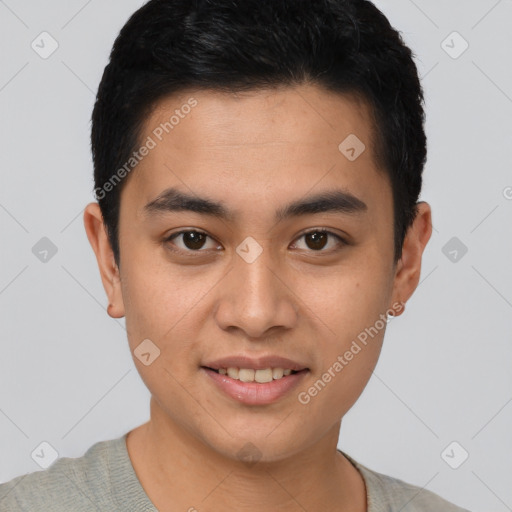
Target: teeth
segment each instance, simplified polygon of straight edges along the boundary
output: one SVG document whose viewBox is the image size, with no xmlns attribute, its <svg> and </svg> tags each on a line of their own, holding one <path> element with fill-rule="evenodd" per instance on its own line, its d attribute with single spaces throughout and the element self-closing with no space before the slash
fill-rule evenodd
<svg viewBox="0 0 512 512">
<path fill-rule="evenodd" d="M 227 371 L 227 375 L 232 378 L 234 379 L 238 379 L 239 377 L 239 372 L 238 368 L 228 368 Z"/>
<path fill-rule="evenodd" d="M 284 374 L 284 370 L 281 368 L 274 368 L 272 371 L 272 375 L 273 379 L 277 379 L 275 380 L 282 378 Z"/>
<path fill-rule="evenodd" d="M 250 382 L 267 383 L 273 380 L 278 380 L 293 373 L 291 369 L 275 368 L 260 369 L 256 370 L 252 369 L 238 368 L 232 367 L 227 369 L 223 368 L 218 369 L 218 373 L 222 375 L 226 375 L 233 379 L 242 381 L 243 382 Z"/>
<path fill-rule="evenodd" d="M 240 381 L 245 382 L 253 382 L 254 380 L 255 374 L 255 370 L 249 369 L 240 369 L 239 371 L 239 375 L 238 377 Z"/>
<path fill-rule="evenodd" d="M 254 380 L 259 383 L 267 383 L 272 381 L 273 379 L 273 374 L 272 369 L 268 368 L 269 369 L 265 369 L 261 370 L 261 369 L 255 371 L 255 375 Z"/>
</svg>

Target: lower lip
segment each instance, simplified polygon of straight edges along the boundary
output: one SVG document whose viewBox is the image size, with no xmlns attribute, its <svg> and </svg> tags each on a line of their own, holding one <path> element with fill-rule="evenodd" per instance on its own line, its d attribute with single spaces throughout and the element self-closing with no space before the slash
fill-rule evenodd
<svg viewBox="0 0 512 512">
<path fill-rule="evenodd" d="M 207 374 L 222 391 L 235 400 L 248 405 L 264 405 L 273 403 L 292 391 L 304 377 L 308 370 L 306 369 L 298 372 L 267 383 L 243 382 L 239 380 L 233 379 L 226 375 L 222 375 L 215 371 L 208 368 L 202 367 L 201 369 Z"/>
</svg>

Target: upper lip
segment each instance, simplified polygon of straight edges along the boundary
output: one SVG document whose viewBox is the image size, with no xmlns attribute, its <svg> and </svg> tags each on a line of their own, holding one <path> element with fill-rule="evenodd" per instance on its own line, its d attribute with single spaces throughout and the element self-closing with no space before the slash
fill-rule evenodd
<svg viewBox="0 0 512 512">
<path fill-rule="evenodd" d="M 238 356 L 230 356 L 205 363 L 202 366 L 217 370 L 221 368 L 225 369 L 230 368 L 258 369 L 277 368 L 290 369 L 296 371 L 307 369 L 307 367 L 300 363 L 284 357 L 269 355 L 268 356 L 254 357 L 240 355 Z"/>
</svg>

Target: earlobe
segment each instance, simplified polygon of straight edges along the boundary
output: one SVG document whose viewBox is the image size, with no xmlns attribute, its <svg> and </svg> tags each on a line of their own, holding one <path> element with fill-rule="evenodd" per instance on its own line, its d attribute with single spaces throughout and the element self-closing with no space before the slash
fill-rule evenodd
<svg viewBox="0 0 512 512">
<path fill-rule="evenodd" d="M 120 318 L 124 317 L 124 306 L 123 308 L 121 304 L 115 305 L 117 304 L 109 304 L 107 307 L 107 314 L 113 318 Z"/>
<path fill-rule="evenodd" d="M 396 266 L 393 290 L 392 304 L 401 303 L 405 304 L 412 295 L 418 285 L 421 272 L 421 266 L 423 253 L 432 233 L 431 209 L 428 203 L 420 201 L 417 205 L 417 214 L 412 224 L 408 230 L 403 244 L 402 255 Z M 395 317 L 399 315 L 406 309 L 402 307 Z"/>
<path fill-rule="evenodd" d="M 84 224 L 88 239 L 96 256 L 101 278 L 109 303 L 107 310 L 109 316 L 116 318 L 120 318 L 124 316 L 124 305 L 122 295 L 119 269 L 115 261 L 114 255 L 110 244 L 99 205 L 96 203 L 91 203 L 84 209 Z"/>
</svg>

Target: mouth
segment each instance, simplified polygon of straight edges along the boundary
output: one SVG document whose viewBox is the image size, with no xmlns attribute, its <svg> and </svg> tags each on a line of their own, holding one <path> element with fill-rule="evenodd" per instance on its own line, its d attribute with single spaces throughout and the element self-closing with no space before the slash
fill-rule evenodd
<svg viewBox="0 0 512 512">
<path fill-rule="evenodd" d="M 216 387 L 235 400 L 248 405 L 263 405 L 272 403 L 283 397 L 296 387 L 309 371 L 307 367 L 285 358 L 269 357 L 258 359 L 252 359 L 245 357 L 236 357 L 212 362 L 200 367 L 213 381 Z"/>
</svg>

